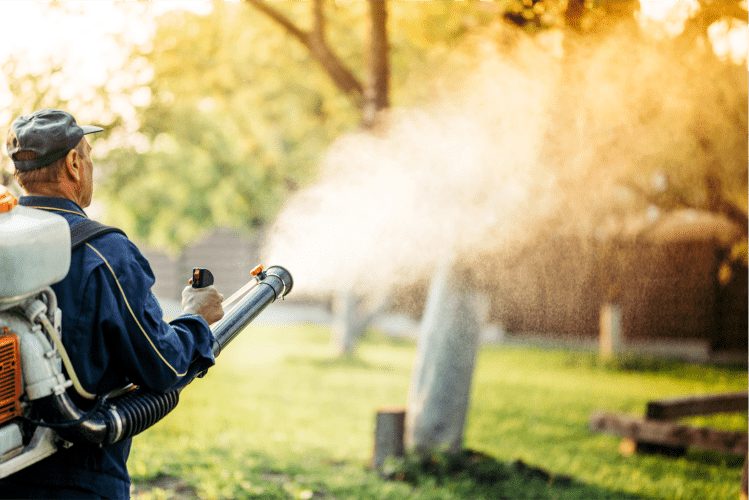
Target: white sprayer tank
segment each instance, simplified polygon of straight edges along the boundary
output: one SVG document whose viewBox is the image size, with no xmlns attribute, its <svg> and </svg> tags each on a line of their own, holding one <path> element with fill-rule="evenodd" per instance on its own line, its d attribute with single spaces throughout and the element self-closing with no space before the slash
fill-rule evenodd
<svg viewBox="0 0 749 500">
<path fill-rule="evenodd" d="M 17 205 L 17 200 L 4 186 L 0 186 L 0 311 L 3 305 L 34 293 L 63 279 L 68 274 L 71 253 L 69 225 L 63 217 L 44 211 Z"/>
</svg>

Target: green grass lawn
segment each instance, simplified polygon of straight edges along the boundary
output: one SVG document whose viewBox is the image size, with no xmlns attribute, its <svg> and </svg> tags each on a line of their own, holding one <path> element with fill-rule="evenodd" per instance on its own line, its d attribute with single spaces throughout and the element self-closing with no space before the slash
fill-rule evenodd
<svg viewBox="0 0 749 500">
<path fill-rule="evenodd" d="M 445 477 L 418 473 L 414 482 L 385 480 L 369 469 L 373 446 L 375 415 L 378 407 L 405 406 L 415 352 L 414 343 L 387 339 L 373 332 L 363 341 L 354 359 L 336 359 L 328 328 L 309 325 L 288 327 L 252 326 L 227 347 L 208 374 L 184 390 L 178 407 L 164 420 L 135 438 L 129 466 L 136 488 L 135 499 L 201 498 L 210 499 L 311 499 L 478 499 L 482 498 L 591 500 L 602 498 L 677 500 L 737 500 L 743 457 L 693 451 L 680 458 L 638 455 L 624 459 L 618 452 L 619 437 L 589 432 L 588 419 L 594 409 L 642 415 L 647 401 L 661 397 L 747 389 L 747 371 L 675 363 L 634 360 L 608 365 L 587 354 L 494 346 L 483 346 L 478 356 L 464 446 L 495 459 L 493 480 L 482 480 L 465 473 Z M 747 429 L 747 415 L 724 415 L 690 420 L 692 424 L 729 429 Z M 549 480 L 516 468 L 519 462 L 558 477 L 572 477 L 573 481 Z"/>
</svg>

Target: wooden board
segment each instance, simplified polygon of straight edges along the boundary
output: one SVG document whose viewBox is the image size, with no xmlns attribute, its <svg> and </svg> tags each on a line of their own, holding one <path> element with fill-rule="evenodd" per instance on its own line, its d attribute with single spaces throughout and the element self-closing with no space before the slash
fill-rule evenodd
<svg viewBox="0 0 749 500">
<path fill-rule="evenodd" d="M 618 415 L 595 412 L 590 417 L 589 424 L 591 431 L 605 432 L 623 436 L 635 442 L 651 443 L 675 447 L 691 447 L 737 454 L 748 454 L 747 433 L 738 431 L 724 431 L 704 427 L 700 428 L 679 424 L 674 422 L 662 421 L 624 415 Z"/>
<path fill-rule="evenodd" d="M 747 412 L 749 405 L 749 397 L 747 391 L 738 392 L 702 395 L 667 399 L 652 401 L 647 404 L 646 417 L 650 419 L 667 420 L 693 416 L 737 412 Z"/>
</svg>

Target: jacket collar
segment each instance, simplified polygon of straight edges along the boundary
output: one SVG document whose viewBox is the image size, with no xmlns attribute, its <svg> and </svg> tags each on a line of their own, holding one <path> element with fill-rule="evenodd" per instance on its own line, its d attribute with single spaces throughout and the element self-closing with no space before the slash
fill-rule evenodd
<svg viewBox="0 0 749 500">
<path fill-rule="evenodd" d="M 22 196 L 19 200 L 19 205 L 25 206 L 30 208 L 34 208 L 50 210 L 76 214 L 87 218 L 86 214 L 78 204 L 65 198 L 41 196 Z"/>
</svg>

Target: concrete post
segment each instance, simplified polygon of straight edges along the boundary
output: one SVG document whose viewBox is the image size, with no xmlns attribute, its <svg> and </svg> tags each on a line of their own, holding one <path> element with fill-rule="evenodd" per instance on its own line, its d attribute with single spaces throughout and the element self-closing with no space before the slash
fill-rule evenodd
<svg viewBox="0 0 749 500">
<path fill-rule="evenodd" d="M 609 358 L 623 352 L 624 348 L 624 343 L 622 333 L 622 315 L 621 306 L 616 304 L 606 303 L 601 307 L 600 314 L 600 353 L 602 357 Z"/>
</svg>

